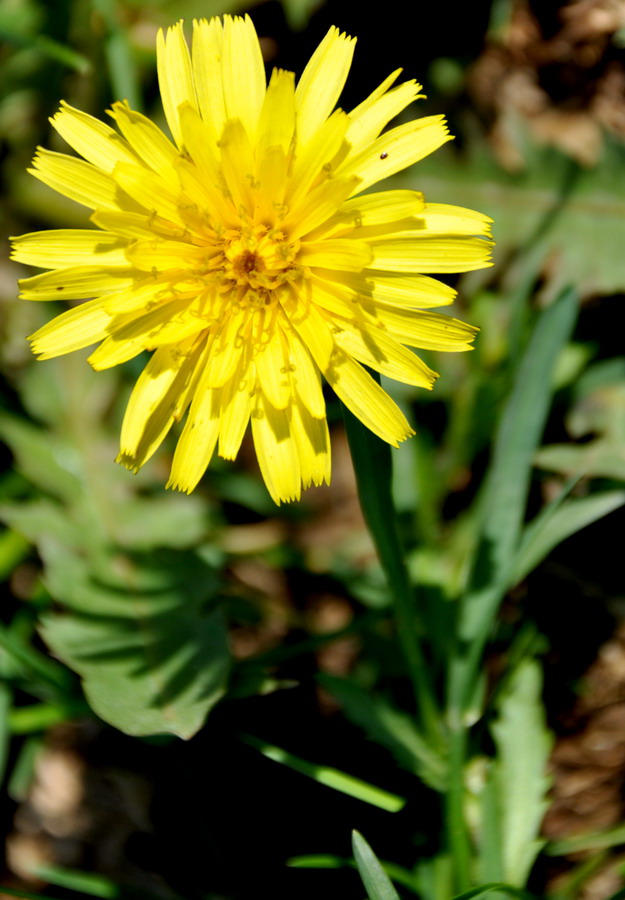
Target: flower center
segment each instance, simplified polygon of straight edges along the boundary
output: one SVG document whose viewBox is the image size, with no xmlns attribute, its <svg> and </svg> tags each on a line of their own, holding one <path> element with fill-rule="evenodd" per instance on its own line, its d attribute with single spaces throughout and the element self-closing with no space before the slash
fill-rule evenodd
<svg viewBox="0 0 625 900">
<path fill-rule="evenodd" d="M 272 301 L 269 294 L 284 283 L 292 281 L 301 274 L 301 267 L 297 265 L 296 260 L 300 242 L 288 242 L 280 230 L 269 230 L 264 226 L 255 226 L 231 232 L 225 236 L 220 267 L 222 275 L 222 289 L 240 289 L 246 289 L 252 301 L 254 293 L 262 295 L 265 303 Z"/>
</svg>

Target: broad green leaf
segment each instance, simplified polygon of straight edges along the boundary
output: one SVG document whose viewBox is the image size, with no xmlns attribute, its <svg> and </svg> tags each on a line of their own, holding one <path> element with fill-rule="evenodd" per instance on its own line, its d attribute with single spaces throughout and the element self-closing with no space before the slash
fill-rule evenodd
<svg viewBox="0 0 625 900">
<path fill-rule="evenodd" d="M 511 584 L 517 583 L 527 576 L 552 550 L 569 537 L 625 504 L 625 490 L 621 491 L 608 491 L 577 499 L 566 500 L 550 515 L 541 515 L 527 526 L 512 573 Z"/>
<path fill-rule="evenodd" d="M 0 412 L 0 437 L 8 444 L 16 459 L 16 466 L 30 481 L 64 501 L 74 501 L 79 498 L 81 490 L 80 481 L 73 470 L 73 460 L 75 455 L 66 441 L 50 434 L 18 417 L 5 412 Z"/>
<path fill-rule="evenodd" d="M 197 495 L 188 496 L 177 493 L 166 492 L 145 498 L 134 497 L 126 502 L 123 515 L 119 517 L 115 527 L 115 537 L 121 546 L 134 550 L 148 550 L 155 547 L 185 548 L 197 544 L 206 537 L 207 523 L 207 504 Z"/>
<path fill-rule="evenodd" d="M 444 789 L 446 782 L 446 759 L 432 750 L 418 730 L 412 718 L 394 707 L 383 698 L 373 696 L 350 680 L 322 674 L 318 678 L 319 683 L 335 697 L 341 704 L 346 717 L 365 731 L 369 738 L 388 749 L 402 767 L 416 774 L 429 786 L 440 791 Z"/>
<path fill-rule="evenodd" d="M 357 831 L 352 832 L 352 845 L 354 856 L 359 873 L 367 892 L 369 900 L 399 900 L 399 897 L 389 877 L 385 872 L 370 846 L 361 834 Z"/>
<path fill-rule="evenodd" d="M 229 665 L 226 630 L 221 611 L 214 603 L 218 586 L 213 570 L 193 552 L 167 552 L 136 554 L 111 553 L 100 558 L 85 559 L 50 540 L 41 546 L 46 568 L 46 581 L 51 594 L 63 604 L 64 612 L 45 615 L 41 633 L 54 653 L 82 676 L 85 693 L 94 711 L 104 720 L 130 735 L 169 733 L 188 739 L 200 729 L 210 709 L 224 693 Z"/>
<path fill-rule="evenodd" d="M 505 882 L 520 887 L 524 887 L 537 855 L 545 842 L 539 838 L 541 824 L 548 805 L 546 797 L 550 782 L 545 771 L 553 739 L 546 727 L 541 695 L 542 677 L 539 665 L 535 660 L 525 660 L 512 675 L 508 690 L 500 702 L 499 715 L 491 728 L 496 749 L 496 757 L 492 774 L 494 780 L 500 816 L 503 875 Z"/>
<path fill-rule="evenodd" d="M 85 528 L 86 523 L 76 516 L 75 510 L 62 505 L 51 499 L 36 499 L 26 502 L 0 504 L 0 520 L 6 523 L 36 546 L 43 540 L 52 538 L 65 545 L 85 549 L 91 547 L 94 536 L 91 528 Z M 96 538 L 100 538 L 99 529 L 96 524 L 95 528 Z"/>
</svg>

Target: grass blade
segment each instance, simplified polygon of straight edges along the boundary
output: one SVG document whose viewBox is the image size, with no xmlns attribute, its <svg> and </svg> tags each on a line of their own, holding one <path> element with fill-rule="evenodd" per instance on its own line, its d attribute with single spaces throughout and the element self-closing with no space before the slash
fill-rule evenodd
<svg viewBox="0 0 625 900">
<path fill-rule="evenodd" d="M 569 288 L 562 292 L 555 302 L 541 314 L 519 368 L 513 389 L 505 408 L 497 434 L 482 500 L 481 515 L 481 531 L 468 591 L 463 600 L 458 631 L 462 652 L 453 656 L 450 683 L 450 705 L 453 718 L 459 719 L 472 693 L 482 651 L 499 604 L 509 582 L 511 568 L 519 543 L 530 483 L 533 457 L 542 435 L 550 406 L 552 375 L 558 355 L 571 333 L 577 310 L 577 292 Z"/>
<path fill-rule="evenodd" d="M 369 900 L 399 900 L 399 896 L 395 890 L 391 881 L 368 843 L 358 831 L 352 831 L 352 846 L 357 867 L 361 878 L 366 889 Z"/>
<path fill-rule="evenodd" d="M 405 798 L 384 790 L 355 777 L 334 768 L 309 762 L 295 755 L 284 749 L 271 744 L 249 734 L 240 735 L 242 741 L 260 751 L 263 755 L 296 771 L 311 778 L 321 784 L 389 812 L 396 812 L 403 808 L 406 802 Z"/>
<path fill-rule="evenodd" d="M 625 490 L 614 490 L 603 492 L 579 499 L 573 499 L 564 502 L 551 512 L 549 506 L 526 528 L 511 576 L 511 584 L 516 584 L 528 575 L 552 550 L 569 537 L 625 504 Z"/>
</svg>

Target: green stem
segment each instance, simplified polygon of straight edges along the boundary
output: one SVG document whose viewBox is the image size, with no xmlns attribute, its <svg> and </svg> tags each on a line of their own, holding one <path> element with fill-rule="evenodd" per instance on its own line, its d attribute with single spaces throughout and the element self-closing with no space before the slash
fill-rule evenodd
<svg viewBox="0 0 625 900">
<path fill-rule="evenodd" d="M 419 635 L 420 628 L 413 593 L 404 559 L 391 492 L 391 460 L 390 447 L 376 436 L 344 407 L 345 426 L 356 477 L 360 501 L 364 517 L 373 539 L 390 588 L 397 634 L 414 690 L 416 703 L 424 729 L 434 743 L 440 745 L 442 741 L 440 717 Z"/>
<path fill-rule="evenodd" d="M 464 799 L 465 795 L 464 774 L 467 753 L 468 735 L 466 728 L 460 723 L 450 730 L 449 757 L 449 785 L 445 800 L 445 822 L 448 846 L 451 857 L 455 892 L 464 892 L 471 886 L 471 851 L 464 813 Z"/>
</svg>

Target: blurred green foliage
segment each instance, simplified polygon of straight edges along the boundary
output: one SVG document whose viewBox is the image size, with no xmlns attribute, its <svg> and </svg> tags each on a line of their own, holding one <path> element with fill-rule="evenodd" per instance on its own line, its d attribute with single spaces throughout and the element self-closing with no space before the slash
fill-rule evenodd
<svg viewBox="0 0 625 900">
<path fill-rule="evenodd" d="M 418 435 L 391 455 L 368 433 L 347 423 L 364 513 L 378 559 L 358 517 L 334 531 L 344 508 L 354 511 L 354 491 L 339 454 L 334 488 L 312 492 L 298 507 L 275 508 L 246 452 L 237 464 L 217 464 L 190 498 L 162 491 L 167 460 L 157 457 L 136 477 L 113 464 L 120 422 L 137 364 L 95 376 L 81 354 L 35 365 L 23 338 L 51 317 L 51 306 L 16 302 L 14 280 L 26 273 L 8 261 L 0 263 L 0 430 L 7 464 L 0 478 L 0 571 L 7 590 L 6 619 L 0 631 L 0 764 L 7 798 L 17 805 L 29 798 L 45 737 L 54 727 L 82 718 L 168 745 L 167 736 L 234 742 L 259 759 L 268 780 L 281 767 L 318 791 L 350 797 L 349 815 L 358 820 L 372 809 L 385 811 L 370 840 L 390 857 L 381 861 L 359 833 L 354 834 L 354 863 L 330 836 L 331 812 L 315 841 L 288 861 L 295 878 L 326 868 L 324 891 L 347 869 L 351 880 L 335 895 L 363 897 L 355 866 L 370 900 L 470 898 L 489 893 L 522 897 L 538 854 L 590 853 L 600 866 L 624 839 L 622 826 L 545 845 L 539 829 L 548 801 L 547 761 L 552 743 L 542 702 L 544 638 L 514 593 L 565 540 L 625 506 L 625 359 L 605 324 L 599 340 L 584 318 L 593 304 L 605 312 L 625 288 L 621 243 L 625 210 L 625 151 L 615 140 L 606 144 L 601 162 L 589 170 L 523 136 L 525 170 L 513 174 L 498 167 L 475 120 L 469 119 L 462 149 L 447 148 L 395 181 L 434 200 L 483 210 L 494 218 L 498 266 L 460 281 L 461 314 L 482 328 L 474 353 L 430 360 L 442 375 L 431 396 L 401 385 L 385 385 L 418 426 Z M 36 143 L 56 146 L 45 121 L 62 98 L 99 116 L 113 98 L 126 97 L 162 122 L 155 86 L 153 38 L 157 27 L 179 19 L 242 11 L 242 3 L 151 2 L 5 0 L 0 9 L 0 131 L 4 196 L 0 217 L 4 234 L 51 226 L 85 225 L 83 212 L 24 174 Z M 275 704 L 303 683 L 339 708 L 347 744 L 327 742 L 320 712 L 301 741 Z M 100 872 L 33 866 L 41 881 L 87 896 L 126 896 L 127 888 Z M 198 828 L 198 867 L 203 874 L 193 896 L 238 898 L 238 872 L 226 890 L 214 886 L 208 859 L 220 822 Z M 456 98 L 462 90 L 465 60 L 441 57 L 430 68 L 442 92 Z M 283 0 L 282 50 L 318 7 L 307 0 Z M 310 611 L 323 592 L 335 594 L 350 615 L 320 629 Z M 572 896 L 595 870 L 574 867 L 555 892 L 534 875 L 534 890 L 554 898 Z M 259 835 L 237 853 L 268 854 L 270 836 Z M 287 890 L 262 886 L 270 896 L 308 896 L 304 879 Z M 341 448 L 341 410 L 330 400 L 334 443 Z M 354 645 L 347 662 L 328 664 L 324 652 Z M 493 29 L 506 20 L 511 4 L 493 3 Z M 173 897 L 181 877 L 156 888 L 153 895 Z M 237 782 L 236 770 L 210 776 Z"/>
</svg>

